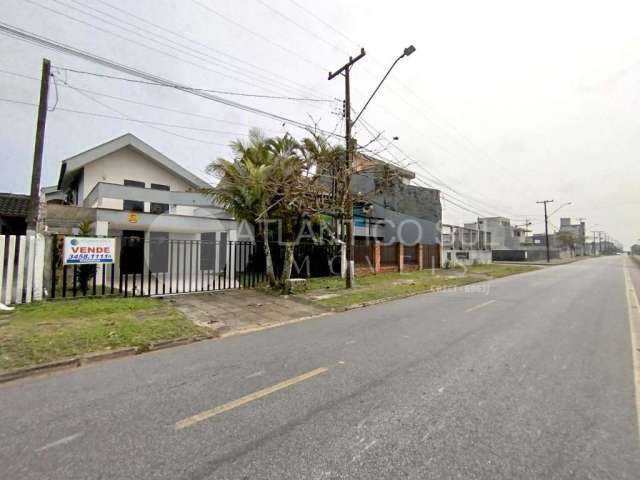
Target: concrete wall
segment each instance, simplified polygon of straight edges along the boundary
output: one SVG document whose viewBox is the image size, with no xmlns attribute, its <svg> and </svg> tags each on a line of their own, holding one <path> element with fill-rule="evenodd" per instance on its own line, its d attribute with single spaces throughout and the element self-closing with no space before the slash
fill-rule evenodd
<svg viewBox="0 0 640 480">
<path fill-rule="evenodd" d="M 492 263 L 492 252 L 489 250 L 443 250 L 441 260 L 443 269 L 449 266 L 462 265 L 487 264 Z"/>
<path fill-rule="evenodd" d="M 74 228 L 77 228 L 81 223 L 86 222 L 95 223 L 97 218 L 96 216 L 97 212 L 95 209 L 67 205 L 47 204 L 45 211 L 45 224 L 48 233 L 72 234 Z"/>
<path fill-rule="evenodd" d="M 510 250 L 495 250 L 491 253 L 494 261 L 518 261 L 531 262 L 546 261 L 546 247 L 528 247 L 520 249 Z M 550 248 L 549 253 L 550 259 L 567 258 L 571 258 L 575 254 L 569 249 Z"/>
</svg>

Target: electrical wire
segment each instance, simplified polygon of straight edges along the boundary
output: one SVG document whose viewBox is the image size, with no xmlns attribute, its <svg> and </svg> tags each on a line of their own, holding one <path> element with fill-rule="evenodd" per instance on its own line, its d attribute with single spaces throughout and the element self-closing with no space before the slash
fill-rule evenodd
<svg viewBox="0 0 640 480">
<path fill-rule="evenodd" d="M 100 118 L 122 120 L 146 125 L 150 127 L 154 127 L 159 130 L 165 133 L 196 142 L 224 147 L 228 147 L 228 145 L 220 143 L 206 141 L 196 138 L 182 135 L 157 127 L 160 125 L 191 130 L 202 131 L 201 129 L 192 129 L 191 127 L 169 124 L 165 124 L 147 120 L 143 120 L 126 116 L 118 116 L 74 109 L 61 107 L 57 107 L 56 111 L 76 114 Z M 38 107 L 38 104 L 35 103 L 0 97 L 0 101 L 8 103 L 23 105 L 27 106 Z"/>
<path fill-rule="evenodd" d="M 220 94 L 270 99 L 275 99 L 316 102 L 329 102 L 334 103 L 337 99 L 323 99 L 307 97 L 276 96 L 236 92 L 194 87 L 189 87 L 191 90 L 205 92 Z M 117 80 L 149 85 L 162 86 L 167 86 L 154 82 L 146 81 L 99 73 L 58 66 L 58 69 L 78 74 L 86 75 Z"/>
<path fill-rule="evenodd" d="M 63 3 L 59 0 L 53 0 L 60 4 L 103 22 L 142 37 L 149 40 L 149 35 L 162 40 L 162 44 L 172 49 L 186 54 L 192 56 L 196 54 L 195 58 L 200 58 L 205 57 L 209 60 L 227 69 L 231 69 L 240 74 L 260 81 L 267 82 L 272 86 L 281 88 L 283 84 L 282 78 L 277 80 L 265 76 L 265 75 L 249 71 L 246 68 L 237 66 L 200 50 L 196 50 L 191 46 L 176 41 L 164 35 L 159 34 L 130 21 L 131 14 L 127 14 L 127 18 L 121 18 L 108 12 L 99 9 L 92 5 L 85 4 L 76 0 L 69 0 L 74 3 L 81 6 L 89 11 L 79 9 Z M 163 28 L 166 33 L 171 33 L 176 36 L 181 37 L 180 35 Z M 218 54 L 223 53 L 218 50 L 211 49 L 205 46 L 207 50 L 214 51 Z M 123 23 L 134 28 L 134 30 L 122 27 Z M 293 86 L 288 88 L 298 89 L 294 82 L 288 81 Z M 116 23 L 104 19 L 103 17 L 114 19 Z M 95 15 L 89 12 L 94 12 L 100 15 Z M 141 35 L 140 32 L 146 33 L 147 35 Z M 114 8 L 108 4 L 105 4 L 109 7 Z M 183 36 L 180 40 L 184 40 Z"/>
<path fill-rule="evenodd" d="M 493 161 L 487 153 L 472 142 L 468 137 L 463 134 L 454 126 L 443 118 L 449 131 L 445 129 L 418 107 L 415 101 L 411 101 L 404 97 L 400 92 L 393 88 L 393 81 L 398 83 L 413 97 L 425 107 L 430 108 L 426 101 L 415 92 L 404 82 L 397 78 L 392 76 L 391 78 L 392 82 L 387 88 L 411 108 L 421 115 L 424 119 L 444 132 L 455 142 L 462 146 L 466 151 L 475 156 L 477 151 L 486 160 Z M 325 27 L 359 48 L 360 44 L 304 6 L 295 0 L 288 0 L 295 6 L 318 21 Z M 412 122 L 408 122 L 403 118 L 399 118 L 387 109 L 382 106 L 377 107 L 382 108 L 387 115 L 391 115 L 395 117 L 404 124 L 417 131 L 422 139 L 430 138 L 422 132 L 417 130 Z M 371 54 L 370 57 L 378 64 L 383 67 L 386 67 L 381 61 Z M 367 73 L 372 74 L 364 65 L 363 67 Z M 445 146 L 437 145 L 444 150 L 448 151 Z M 458 142 L 458 138 L 462 139 L 462 143 Z"/>
<path fill-rule="evenodd" d="M 202 69 L 223 77 L 239 82 L 276 93 L 274 90 L 220 71 L 199 63 L 189 60 L 156 47 L 136 40 L 75 17 L 66 13 L 56 10 L 48 6 L 40 4 L 34 0 L 25 0 L 25 1 L 55 14 L 97 30 L 125 41 L 130 44 L 134 44 L 168 57 Z M 150 38 L 135 31 L 121 26 L 113 22 L 109 22 L 101 19 L 102 22 L 112 25 L 146 39 L 151 41 L 155 44 L 161 44 L 176 51 L 174 47 Z M 186 54 L 201 61 L 208 61 L 201 56 L 188 53 Z M 64 5 L 68 8 L 78 10 L 77 8 L 64 4 L 58 0 L 53 0 L 60 4 Z M 95 17 L 93 14 L 83 14 Z M 312 107 L 317 108 L 317 104 Z"/>
<path fill-rule="evenodd" d="M 139 16 L 132 12 L 124 9 L 109 2 L 104 0 L 97 0 L 102 4 L 124 15 L 128 18 L 133 18 L 143 23 L 166 33 L 181 40 L 203 48 L 216 54 L 221 55 L 234 61 L 265 73 L 277 79 L 282 84 L 289 84 L 300 91 L 305 93 L 310 91 L 309 87 L 295 81 L 290 78 L 271 71 L 235 56 L 229 54 L 221 50 L 214 48 L 207 44 L 186 35 L 167 28 L 146 18 Z"/>
<path fill-rule="evenodd" d="M 329 69 L 306 57 L 292 50 L 285 46 L 280 44 L 248 27 L 247 27 L 215 10 L 209 6 L 197 0 L 190 0 L 195 4 L 201 8 L 233 25 L 242 30 L 270 44 L 275 46 L 280 49 L 313 66 L 320 69 L 324 72 L 328 72 Z"/>
<path fill-rule="evenodd" d="M 187 86 L 125 65 L 71 46 L 52 40 L 40 35 L 0 22 L 0 33 L 25 41 L 32 44 L 41 46 L 67 54 L 72 55 L 121 72 L 126 74 L 169 86 L 177 90 L 197 96 L 231 107 L 283 122 L 306 131 L 315 130 L 329 136 L 337 136 L 324 129 L 277 114 L 243 104 L 205 92 L 196 91 Z"/>
</svg>

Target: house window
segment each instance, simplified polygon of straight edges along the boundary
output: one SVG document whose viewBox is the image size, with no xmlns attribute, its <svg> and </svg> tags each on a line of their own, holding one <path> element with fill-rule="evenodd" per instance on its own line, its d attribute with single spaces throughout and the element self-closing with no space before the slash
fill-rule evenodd
<svg viewBox="0 0 640 480">
<path fill-rule="evenodd" d="M 150 205 L 150 212 L 154 214 L 161 214 L 165 213 L 169 211 L 169 204 L 161 203 L 153 203 L 153 201 Z M 166 185 L 152 183 L 150 188 L 155 190 L 170 191 L 170 186 Z"/>
<path fill-rule="evenodd" d="M 123 205 L 123 209 L 127 211 L 144 212 L 144 202 L 136 200 L 124 200 Z M 144 188 L 145 186 L 144 182 L 135 181 L 131 180 L 124 180 L 124 185 L 127 186 L 139 187 Z"/>
</svg>

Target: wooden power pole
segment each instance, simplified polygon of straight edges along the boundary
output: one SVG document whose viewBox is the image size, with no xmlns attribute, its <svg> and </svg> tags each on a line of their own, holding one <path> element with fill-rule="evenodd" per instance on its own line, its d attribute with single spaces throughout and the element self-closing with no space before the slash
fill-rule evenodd
<svg viewBox="0 0 640 480">
<path fill-rule="evenodd" d="M 353 201 L 351 189 L 351 184 L 353 157 L 353 142 L 351 136 L 351 129 L 352 125 L 351 118 L 350 91 L 350 67 L 366 55 L 365 51 L 362 47 L 360 54 L 354 58 L 349 56 L 349 62 L 333 73 L 329 72 L 328 79 L 330 80 L 343 73 L 345 79 L 345 115 L 346 127 L 345 139 L 346 153 L 345 164 L 346 212 L 345 238 L 346 248 L 346 259 L 347 263 L 346 274 L 346 288 L 352 288 L 353 284 L 353 252 L 354 248 L 353 233 Z"/>
<path fill-rule="evenodd" d="M 548 230 L 548 225 L 547 204 L 551 203 L 555 200 L 544 200 L 542 201 L 537 201 L 536 203 L 540 204 L 544 204 L 545 226 L 545 235 L 546 253 L 547 263 L 550 263 L 550 250 Z"/>
<path fill-rule="evenodd" d="M 40 187 L 45 130 L 48 105 L 49 82 L 51 65 L 49 59 L 43 59 L 42 64 L 41 82 L 36 131 L 32 171 L 30 197 L 29 208 L 27 220 L 27 229 L 35 232 L 38 221 L 40 194 Z"/>
</svg>

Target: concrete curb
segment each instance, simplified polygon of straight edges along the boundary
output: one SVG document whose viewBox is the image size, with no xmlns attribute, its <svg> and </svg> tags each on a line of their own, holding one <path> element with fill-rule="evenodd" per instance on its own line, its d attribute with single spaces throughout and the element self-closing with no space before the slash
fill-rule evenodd
<svg viewBox="0 0 640 480">
<path fill-rule="evenodd" d="M 60 370 L 75 368 L 103 361 L 126 357 L 145 353 L 189 344 L 207 340 L 219 338 L 217 335 L 205 335 L 207 336 L 187 337 L 182 337 L 170 340 L 155 342 L 148 346 L 138 347 L 126 347 L 114 350 L 91 353 L 76 357 L 5 371 L 0 373 L 0 383 L 4 383 L 23 378 L 45 374 Z"/>
</svg>

